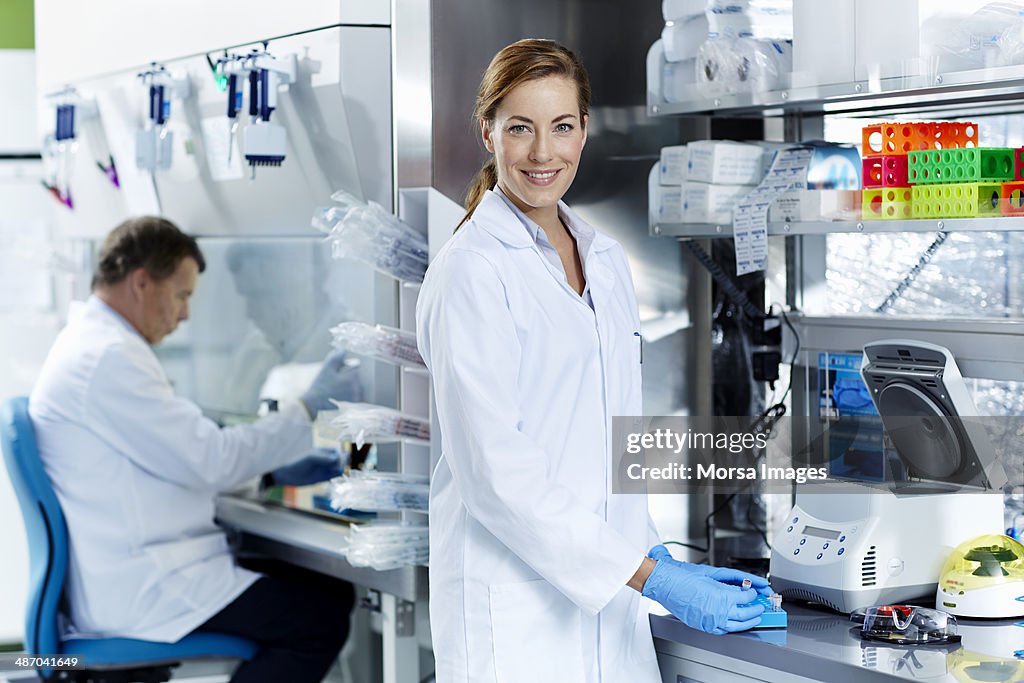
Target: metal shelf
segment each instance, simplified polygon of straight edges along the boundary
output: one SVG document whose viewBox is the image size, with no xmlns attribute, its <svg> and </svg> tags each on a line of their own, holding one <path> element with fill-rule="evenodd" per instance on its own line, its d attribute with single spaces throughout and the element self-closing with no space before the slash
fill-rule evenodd
<svg viewBox="0 0 1024 683">
<path fill-rule="evenodd" d="M 833 233 L 853 233 L 876 234 L 948 231 L 953 232 L 1009 232 L 1024 231 L 1024 217 L 992 217 L 980 218 L 901 220 L 832 221 L 768 223 L 768 236 L 825 235 Z M 732 226 L 701 223 L 662 223 L 651 226 L 651 235 L 658 236 L 688 238 L 732 238 Z"/>
<path fill-rule="evenodd" d="M 732 117 L 778 115 L 791 112 L 852 113 L 893 112 L 912 109 L 916 111 L 960 109 L 973 104 L 984 104 L 986 109 L 999 102 L 1024 100 L 1024 66 L 1007 66 L 968 71 L 943 73 L 934 71 L 914 76 L 861 80 L 845 83 L 794 87 L 759 93 L 747 93 L 695 99 L 677 103 L 648 103 L 648 113 L 652 116 L 706 115 Z"/>
</svg>

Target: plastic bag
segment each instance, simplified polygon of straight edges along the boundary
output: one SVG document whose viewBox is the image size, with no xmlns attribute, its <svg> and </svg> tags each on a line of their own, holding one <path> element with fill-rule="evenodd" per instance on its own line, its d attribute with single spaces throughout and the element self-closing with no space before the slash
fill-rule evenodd
<svg viewBox="0 0 1024 683">
<path fill-rule="evenodd" d="M 429 531 L 426 525 L 412 524 L 401 522 L 381 522 L 362 525 L 352 525 L 345 556 L 351 565 L 359 567 L 369 567 L 381 571 L 389 570 L 409 565 L 426 565 L 429 558 Z"/>
<path fill-rule="evenodd" d="M 405 414 L 392 408 L 366 403 L 341 402 L 331 400 L 338 407 L 338 414 L 330 420 L 330 436 L 336 440 L 353 442 L 359 447 L 368 442 L 399 441 L 403 440 L 425 442 L 430 441 L 430 423 L 425 419 Z"/>
<path fill-rule="evenodd" d="M 332 345 L 336 348 L 410 367 L 422 368 L 426 367 L 417 347 L 415 335 L 405 331 L 380 325 L 374 325 L 358 322 L 344 322 L 330 329 L 333 339 Z"/>
<path fill-rule="evenodd" d="M 312 220 L 313 226 L 329 235 L 332 247 L 332 255 L 336 258 L 352 258 L 367 263 L 376 269 L 403 281 L 421 283 L 428 264 L 428 249 L 426 239 L 417 231 L 373 202 L 364 203 L 347 192 L 337 191 L 330 198 L 340 206 L 322 207 L 315 210 Z"/>
<path fill-rule="evenodd" d="M 337 510 L 352 509 L 366 511 L 392 511 L 407 510 L 428 512 L 429 486 L 428 478 L 424 476 L 396 473 L 387 473 L 372 471 L 353 470 L 346 475 L 331 480 L 332 491 L 331 506 Z"/>
<path fill-rule="evenodd" d="M 769 41 L 750 38 L 724 39 L 709 39 L 701 46 L 696 64 L 698 90 L 705 96 L 776 90 L 785 86 L 786 80 L 792 72 L 792 44 L 785 41 Z"/>
</svg>

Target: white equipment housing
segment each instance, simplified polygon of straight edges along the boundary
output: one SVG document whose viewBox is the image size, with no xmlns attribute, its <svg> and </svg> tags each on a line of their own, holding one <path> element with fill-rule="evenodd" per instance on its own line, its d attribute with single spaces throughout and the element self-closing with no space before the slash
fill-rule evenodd
<svg viewBox="0 0 1024 683">
<path fill-rule="evenodd" d="M 786 598 L 818 602 L 845 613 L 868 606 L 903 602 L 935 594 L 942 565 L 952 550 L 972 536 L 1001 532 L 1003 519 L 1002 495 L 982 492 L 1000 487 L 1006 479 L 983 430 L 978 424 L 949 418 L 978 415 L 952 355 L 944 348 L 918 341 L 888 340 L 866 344 L 861 373 L 899 456 L 914 482 L 926 482 L 947 488 L 894 484 L 881 488 L 853 482 L 825 482 L 798 486 L 795 507 L 777 531 L 770 564 L 772 587 Z"/>
</svg>

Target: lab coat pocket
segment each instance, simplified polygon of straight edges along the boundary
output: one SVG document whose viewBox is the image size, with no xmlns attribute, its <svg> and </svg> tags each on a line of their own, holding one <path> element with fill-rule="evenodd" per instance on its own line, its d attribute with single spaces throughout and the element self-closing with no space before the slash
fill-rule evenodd
<svg viewBox="0 0 1024 683">
<path fill-rule="evenodd" d="M 585 679 L 581 635 L 581 617 L 579 608 L 544 579 L 533 581 L 491 585 L 489 595 L 496 678 L 498 683 L 521 683 L 525 681 L 558 681 L 562 683 L 582 683 Z"/>
</svg>

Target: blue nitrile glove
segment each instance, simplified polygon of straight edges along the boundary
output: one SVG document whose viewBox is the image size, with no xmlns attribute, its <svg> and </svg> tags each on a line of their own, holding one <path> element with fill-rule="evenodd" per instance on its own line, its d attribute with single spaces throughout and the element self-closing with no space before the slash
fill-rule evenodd
<svg viewBox="0 0 1024 683">
<path fill-rule="evenodd" d="M 667 558 L 658 561 L 644 585 L 642 595 L 658 602 L 684 623 L 693 628 L 716 635 L 750 629 L 760 623 L 760 616 L 764 609 L 763 604 L 749 604 L 756 599 L 756 592 L 752 589 L 744 590 L 739 587 L 725 584 L 687 569 L 683 563 Z"/>
<path fill-rule="evenodd" d="M 317 411 L 334 409 L 330 399 L 345 401 L 362 401 L 362 388 L 358 375 L 359 362 L 355 359 L 350 359 L 342 350 L 329 355 L 322 367 L 301 399 L 311 417 L 315 418 Z"/>
<path fill-rule="evenodd" d="M 768 596 L 773 592 L 767 579 L 756 575 L 731 568 L 681 562 L 672 558 L 667 548 L 661 544 L 654 546 L 649 552 L 647 556 L 657 561 L 664 559 L 670 559 L 681 564 L 688 570 L 701 575 L 709 577 L 723 583 L 740 586 L 745 578 L 751 581 L 751 588 L 763 595 Z"/>
<path fill-rule="evenodd" d="M 302 486 L 316 483 L 327 480 L 342 474 L 344 470 L 345 460 L 340 452 L 333 448 L 317 448 L 296 462 L 276 469 L 269 473 L 266 483 L 270 485 L 281 485 Z"/>
</svg>

